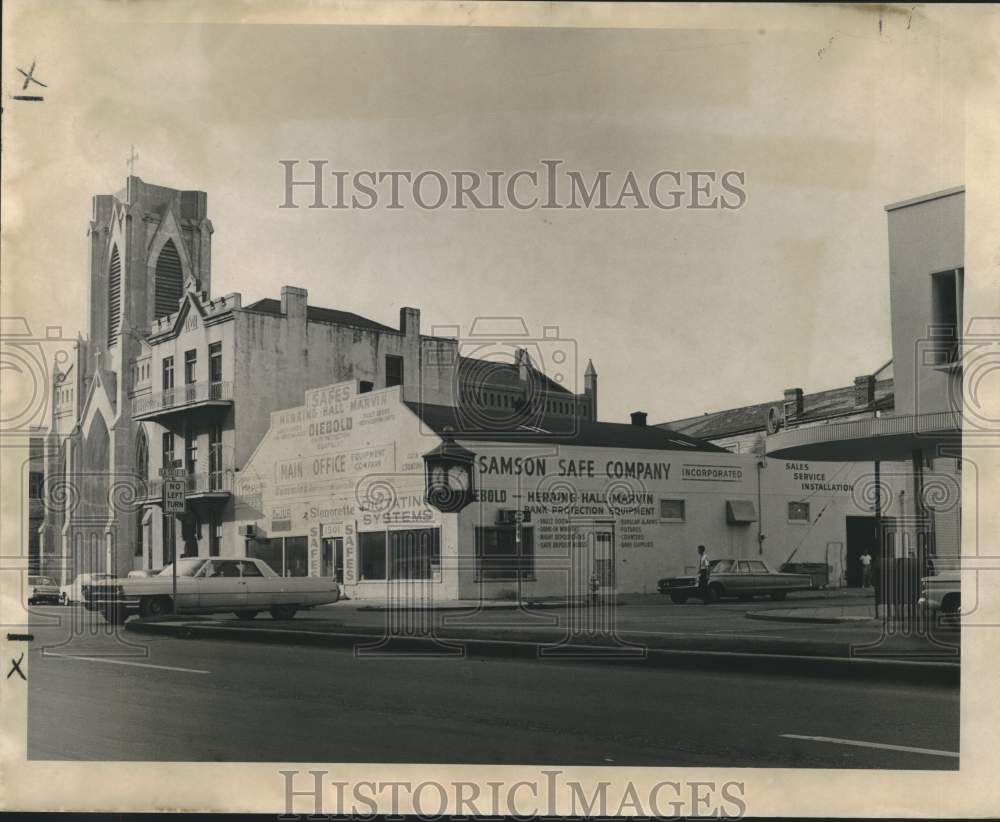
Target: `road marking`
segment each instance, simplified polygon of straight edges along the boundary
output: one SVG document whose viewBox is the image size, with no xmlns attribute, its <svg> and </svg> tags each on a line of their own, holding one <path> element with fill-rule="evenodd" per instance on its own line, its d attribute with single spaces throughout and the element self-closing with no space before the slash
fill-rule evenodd
<svg viewBox="0 0 1000 822">
<path fill-rule="evenodd" d="M 956 752 L 916 747 L 862 741 L 827 737 L 823 736 L 814 736 L 791 734 L 780 734 L 785 738 L 832 743 L 837 744 L 897 751 L 930 755 L 959 758 L 960 754 Z"/>
<path fill-rule="evenodd" d="M 44 653 L 43 657 L 53 657 L 77 660 L 130 666 L 199 674 L 211 674 L 209 670 L 193 669 L 189 668 L 141 663 L 108 658 L 79 656 L 54 653 Z"/>
</svg>

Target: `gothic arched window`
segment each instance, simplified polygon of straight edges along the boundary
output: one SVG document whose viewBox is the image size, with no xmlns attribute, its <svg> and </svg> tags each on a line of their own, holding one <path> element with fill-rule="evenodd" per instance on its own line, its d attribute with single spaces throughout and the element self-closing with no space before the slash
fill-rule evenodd
<svg viewBox="0 0 1000 822">
<path fill-rule="evenodd" d="M 113 246 L 111 260 L 109 268 L 108 287 L 108 321 L 107 325 L 108 335 L 107 342 L 108 346 L 114 345 L 120 324 L 121 302 L 121 263 L 117 246 Z"/>
<path fill-rule="evenodd" d="M 135 470 L 140 480 L 148 480 L 149 476 L 149 462 L 148 439 L 144 428 L 140 427 L 137 438 L 136 446 Z"/>
<path fill-rule="evenodd" d="M 183 274 L 180 256 L 172 239 L 165 243 L 157 259 L 155 270 L 155 293 L 154 318 L 161 318 L 177 311 L 179 302 L 183 295 Z"/>
</svg>

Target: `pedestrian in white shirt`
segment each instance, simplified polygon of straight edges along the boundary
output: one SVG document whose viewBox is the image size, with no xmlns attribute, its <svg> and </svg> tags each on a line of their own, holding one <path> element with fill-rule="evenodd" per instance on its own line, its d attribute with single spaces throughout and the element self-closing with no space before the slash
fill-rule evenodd
<svg viewBox="0 0 1000 822">
<path fill-rule="evenodd" d="M 702 598 L 703 602 L 707 602 L 707 593 L 710 562 L 704 545 L 697 546 L 698 556 L 698 586 L 699 594 Z"/>
<path fill-rule="evenodd" d="M 862 584 L 863 588 L 867 588 L 871 586 L 871 571 L 872 557 L 867 548 L 866 548 L 860 557 L 860 561 L 863 575 Z"/>
</svg>

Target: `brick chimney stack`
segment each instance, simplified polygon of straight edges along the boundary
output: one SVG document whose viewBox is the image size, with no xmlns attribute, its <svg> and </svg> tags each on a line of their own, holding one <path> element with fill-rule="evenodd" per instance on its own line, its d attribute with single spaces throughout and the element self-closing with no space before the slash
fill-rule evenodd
<svg viewBox="0 0 1000 822">
<path fill-rule="evenodd" d="M 784 414 L 786 421 L 791 421 L 802 415 L 804 409 L 803 392 L 802 388 L 793 388 L 784 390 Z"/>
<path fill-rule="evenodd" d="M 876 380 L 874 375 L 863 375 L 855 378 L 854 383 L 854 406 L 856 410 L 866 410 L 870 409 L 874 406 L 875 398 L 875 390 Z"/>
</svg>

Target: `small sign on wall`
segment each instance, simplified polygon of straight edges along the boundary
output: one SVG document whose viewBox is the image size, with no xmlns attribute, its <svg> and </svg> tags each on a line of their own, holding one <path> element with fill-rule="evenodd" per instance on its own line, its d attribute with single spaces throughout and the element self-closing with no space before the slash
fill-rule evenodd
<svg viewBox="0 0 1000 822">
<path fill-rule="evenodd" d="M 184 514 L 186 509 L 185 488 L 185 482 L 181 480 L 170 479 L 164 481 L 163 488 L 163 507 L 164 513 L 171 514 Z"/>
</svg>

